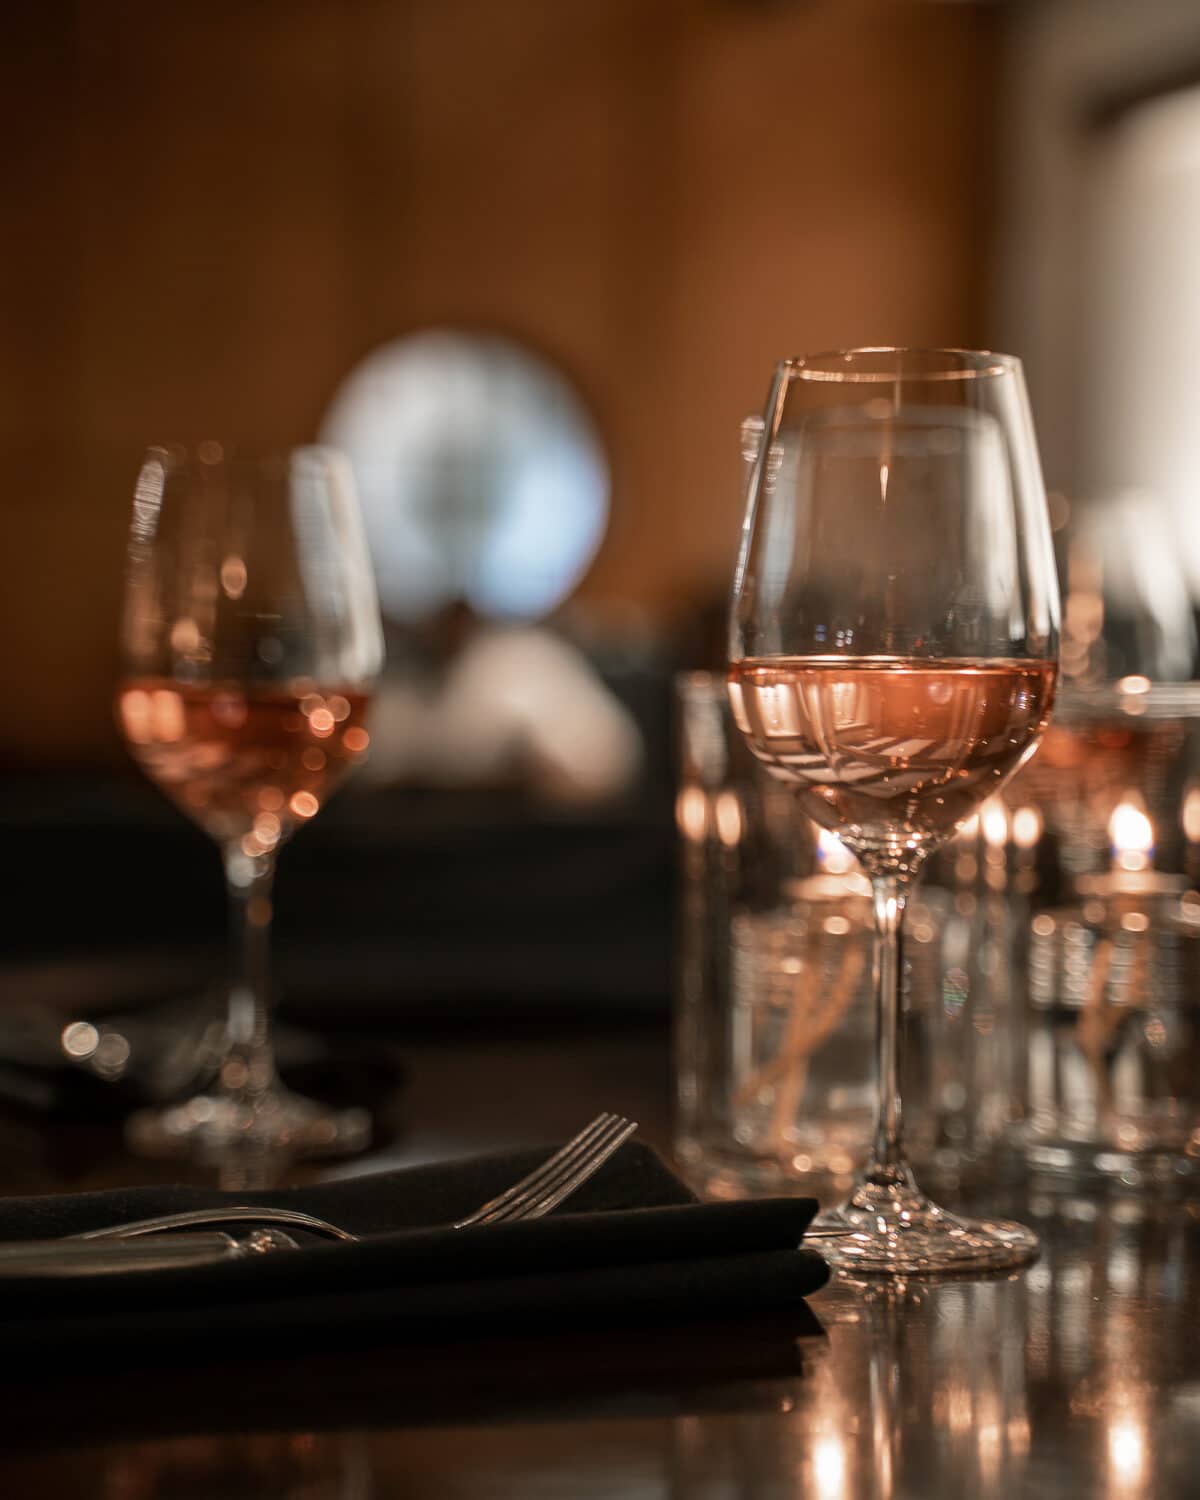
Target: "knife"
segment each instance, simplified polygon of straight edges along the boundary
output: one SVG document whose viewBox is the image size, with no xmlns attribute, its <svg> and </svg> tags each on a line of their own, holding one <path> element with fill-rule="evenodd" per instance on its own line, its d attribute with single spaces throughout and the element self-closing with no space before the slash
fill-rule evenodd
<svg viewBox="0 0 1200 1500">
<path fill-rule="evenodd" d="M 221 1231 L 205 1231 L 128 1240 L 83 1240 L 67 1238 L 0 1243 L 0 1277 L 72 1277 L 180 1268 L 245 1258 L 261 1252 L 263 1248 L 282 1248 L 274 1243 L 268 1247 L 250 1244 Z"/>
</svg>

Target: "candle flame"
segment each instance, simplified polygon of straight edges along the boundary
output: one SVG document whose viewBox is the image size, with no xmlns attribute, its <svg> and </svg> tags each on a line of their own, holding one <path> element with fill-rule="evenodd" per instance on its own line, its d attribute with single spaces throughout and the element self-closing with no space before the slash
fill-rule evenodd
<svg viewBox="0 0 1200 1500">
<path fill-rule="evenodd" d="M 829 1433 L 818 1437 L 813 1444 L 812 1458 L 816 1488 L 821 1500 L 840 1500 L 847 1492 L 846 1455 L 844 1439 L 838 1434 Z"/>
<path fill-rule="evenodd" d="M 1130 871 L 1145 870 L 1150 864 L 1154 849 L 1154 831 L 1150 818 L 1131 802 L 1122 801 L 1114 810 L 1108 825 L 1114 863 L 1122 869 Z"/>
<path fill-rule="evenodd" d="M 1042 832 L 1042 819 L 1038 810 L 1030 806 L 1023 806 L 1014 812 L 1012 822 L 1012 839 L 1019 849 L 1031 849 L 1037 844 Z"/>
<path fill-rule="evenodd" d="M 1007 809 L 999 799 L 989 799 L 981 808 L 981 826 L 985 842 L 992 847 L 1002 848 L 1008 842 L 1009 823 Z"/>
<path fill-rule="evenodd" d="M 854 866 L 854 857 L 845 847 L 837 836 L 822 828 L 818 830 L 816 857 L 818 865 L 827 873 L 836 875 L 848 873 Z"/>
<path fill-rule="evenodd" d="M 1193 786 L 1186 794 L 1183 801 L 1182 814 L 1182 824 L 1186 838 L 1193 843 L 1200 843 L 1200 786 Z"/>
<path fill-rule="evenodd" d="M 1109 1462 L 1113 1477 L 1117 1480 L 1121 1492 L 1128 1490 L 1140 1489 L 1146 1476 L 1147 1454 L 1144 1428 L 1135 1415 L 1127 1415 L 1119 1418 L 1108 1427 L 1107 1440 Z"/>
<path fill-rule="evenodd" d="M 700 786 L 690 785 L 680 789 L 676 803 L 676 822 L 681 835 L 690 842 L 701 843 L 705 841 L 709 826 L 709 804 L 704 790 Z"/>
<path fill-rule="evenodd" d="M 736 792 L 726 789 L 718 794 L 715 802 L 714 811 L 717 833 L 721 843 L 729 848 L 737 847 L 742 835 L 743 823 L 741 803 Z"/>
</svg>

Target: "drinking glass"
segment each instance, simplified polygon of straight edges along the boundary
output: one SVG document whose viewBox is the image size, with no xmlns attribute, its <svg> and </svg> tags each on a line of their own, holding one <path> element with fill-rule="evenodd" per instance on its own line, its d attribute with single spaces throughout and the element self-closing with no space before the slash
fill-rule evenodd
<svg viewBox="0 0 1200 1500">
<path fill-rule="evenodd" d="M 349 462 L 336 450 L 310 445 L 270 459 L 243 459 L 207 441 L 193 451 L 152 447 L 142 463 L 134 495 L 121 639 L 122 670 L 116 718 L 140 768 L 220 847 L 228 891 L 233 957 L 224 1052 L 213 1090 L 162 1112 L 144 1113 L 130 1123 L 134 1146 L 157 1154 L 178 1149 L 221 1163 L 238 1147 L 282 1150 L 292 1156 L 361 1150 L 369 1138 L 370 1120 L 362 1109 L 334 1111 L 286 1091 L 276 1074 L 268 1017 L 272 884 L 277 856 L 286 840 L 319 812 L 336 784 L 368 748 L 365 713 L 384 656 L 378 605 Z"/>
<path fill-rule="evenodd" d="M 730 637 L 729 695 L 738 729 L 769 772 L 794 786 L 807 813 L 851 848 L 871 881 L 875 929 L 877 1116 L 870 1162 L 847 1202 L 823 1219 L 842 1234 L 822 1242 L 832 1261 L 868 1273 L 914 1273 L 1017 1265 L 1036 1253 L 1036 1236 L 1019 1224 L 954 1216 L 921 1193 L 905 1158 L 901 1125 L 899 1026 L 902 927 L 906 904 L 926 858 L 1028 759 L 1047 720 L 1057 683 L 1058 583 L 1035 438 L 1019 360 L 989 352 L 884 349 L 844 351 L 787 360 L 776 371 L 750 490 L 735 578 Z"/>
</svg>

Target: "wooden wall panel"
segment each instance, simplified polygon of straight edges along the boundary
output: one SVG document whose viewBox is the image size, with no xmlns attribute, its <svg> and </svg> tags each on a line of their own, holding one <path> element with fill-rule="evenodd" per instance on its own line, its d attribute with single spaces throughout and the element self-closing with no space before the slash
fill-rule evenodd
<svg viewBox="0 0 1200 1500">
<path fill-rule="evenodd" d="M 858 0 L 757 4 L 718 0 L 283 0 L 49 1 L 15 22 L 4 133 L 11 161 L 7 253 L 12 302 L 1 373 L 6 585 L 0 592 L 4 677 L 23 705 L 0 726 L 0 755 L 9 760 L 86 760 L 118 754 L 108 712 L 128 489 L 145 442 L 210 433 L 267 445 L 306 439 L 352 362 L 385 339 L 436 322 L 474 323 L 522 337 L 567 369 L 594 410 L 610 449 L 616 487 L 611 532 L 581 592 L 598 606 L 628 600 L 659 619 L 724 584 L 737 520 L 737 421 L 761 402 L 774 360 L 797 349 L 866 341 L 979 342 L 992 40 L 991 8 Z"/>
</svg>

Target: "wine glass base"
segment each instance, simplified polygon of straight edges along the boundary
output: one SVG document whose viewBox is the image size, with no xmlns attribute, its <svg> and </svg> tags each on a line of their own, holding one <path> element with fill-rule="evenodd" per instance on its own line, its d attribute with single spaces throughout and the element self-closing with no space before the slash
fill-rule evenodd
<svg viewBox="0 0 1200 1500">
<path fill-rule="evenodd" d="M 220 1164 L 233 1153 L 251 1152 L 274 1153 L 289 1159 L 345 1156 L 364 1151 L 371 1141 L 371 1118 L 360 1108 L 333 1109 L 274 1085 L 269 1091 L 252 1099 L 203 1094 L 164 1110 L 141 1110 L 132 1115 L 126 1124 L 126 1139 L 131 1149 L 140 1155 L 156 1157 L 184 1157 L 206 1164 Z"/>
<path fill-rule="evenodd" d="M 972 1219 L 948 1212 L 914 1189 L 885 1188 L 867 1184 L 857 1189 L 846 1204 L 817 1217 L 814 1227 L 830 1231 L 829 1237 L 814 1238 L 814 1243 L 835 1269 L 870 1276 L 940 1274 L 1008 1269 L 1022 1266 L 1036 1257 L 1040 1245 L 1033 1231 L 1015 1222 L 997 1219 Z"/>
</svg>

